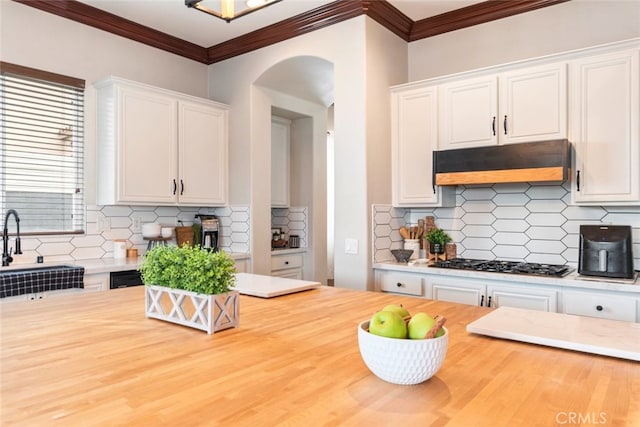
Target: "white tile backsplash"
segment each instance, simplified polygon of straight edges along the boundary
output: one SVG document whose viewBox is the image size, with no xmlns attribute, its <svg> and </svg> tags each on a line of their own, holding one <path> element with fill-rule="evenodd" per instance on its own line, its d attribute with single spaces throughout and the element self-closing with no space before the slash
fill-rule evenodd
<svg viewBox="0 0 640 427">
<path fill-rule="evenodd" d="M 199 208 L 136 206 L 87 206 L 85 234 L 35 237 L 25 236 L 21 238 L 23 254 L 14 256 L 14 264 L 27 264 L 34 263 L 39 255 L 44 256 L 46 261 L 69 261 L 112 257 L 113 239 L 125 239 L 130 247 L 137 247 L 141 254 L 145 253 L 148 242 L 143 239 L 141 231 L 134 228 L 135 219 L 139 219 L 141 224 L 148 222 L 157 222 L 174 228 L 178 219 L 182 220 L 184 225 L 192 225 L 196 213 L 216 215 L 220 220 L 220 245 L 222 249 L 232 252 L 243 253 L 250 253 L 249 220 L 249 206 L 233 206 L 221 208 Z"/>
<path fill-rule="evenodd" d="M 497 259 L 577 265 L 578 261 L 579 229 L 581 224 L 605 224 L 630 225 L 633 230 L 633 248 L 635 268 L 640 270 L 640 206 L 612 207 L 591 206 L 593 207 L 570 206 L 570 184 L 501 184 L 477 186 L 457 186 L 456 191 L 456 206 L 447 208 L 395 208 L 389 205 L 372 205 L 373 233 L 373 262 L 381 262 L 393 260 L 389 250 L 402 247 L 403 242 L 398 229 L 404 225 L 416 225 L 419 219 L 429 215 L 435 217 L 436 225 L 449 233 L 457 246 L 458 256 L 470 258 Z"/>
</svg>

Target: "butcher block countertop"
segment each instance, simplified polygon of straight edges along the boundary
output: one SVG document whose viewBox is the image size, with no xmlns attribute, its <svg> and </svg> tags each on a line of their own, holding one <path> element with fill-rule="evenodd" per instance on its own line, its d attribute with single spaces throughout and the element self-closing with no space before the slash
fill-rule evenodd
<svg viewBox="0 0 640 427">
<path fill-rule="evenodd" d="M 145 317 L 143 286 L 1 305 L 1 424 L 8 426 L 216 426 L 326 426 L 526 426 L 579 425 L 631 425 L 640 421 L 640 363 L 626 360 L 471 334 L 465 330 L 469 323 L 489 313 L 491 309 L 387 294 L 323 287 L 269 299 L 240 295 L 240 327 L 210 334 Z M 375 377 L 361 361 L 357 340 L 357 324 L 389 303 L 401 303 L 412 312 L 424 311 L 445 316 L 450 334 L 448 354 L 440 371 L 428 381 L 414 386 L 391 385 Z"/>
</svg>

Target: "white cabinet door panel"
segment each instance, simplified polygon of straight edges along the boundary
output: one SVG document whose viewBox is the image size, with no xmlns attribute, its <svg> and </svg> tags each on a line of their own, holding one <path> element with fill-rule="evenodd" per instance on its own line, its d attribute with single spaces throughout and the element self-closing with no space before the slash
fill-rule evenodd
<svg viewBox="0 0 640 427">
<path fill-rule="evenodd" d="M 495 307 L 506 306 L 534 310 L 552 312 L 557 312 L 558 300 L 559 291 L 554 289 L 542 289 L 529 286 L 522 286 L 514 284 L 513 286 L 507 287 L 502 287 L 490 285 L 487 290 L 487 294 L 491 299 L 490 306 Z"/>
<path fill-rule="evenodd" d="M 571 65 L 572 91 L 572 139 L 575 149 L 575 175 L 572 181 L 574 202 L 580 204 L 632 204 L 640 201 L 640 88 L 639 50 L 632 50 L 586 58 L 574 61 Z"/>
<path fill-rule="evenodd" d="M 288 207 L 290 203 L 290 131 L 291 121 L 286 119 L 272 116 L 271 135 L 271 207 Z"/>
<path fill-rule="evenodd" d="M 118 202 L 162 202 L 172 204 L 176 202 L 176 196 L 172 188 L 177 175 L 177 147 L 175 142 L 177 133 L 177 103 L 175 99 L 160 94 L 123 88 L 119 98 L 120 106 L 118 119 L 121 123 L 118 141 L 118 149 L 120 153 L 117 178 L 119 193 Z"/>
<path fill-rule="evenodd" d="M 180 101 L 178 118 L 179 122 L 179 136 L 178 140 L 179 154 L 179 186 L 178 191 L 180 204 L 190 204 L 201 206 L 224 204 L 227 198 L 227 138 L 226 131 L 227 111 L 219 109 L 201 103 Z"/>
<path fill-rule="evenodd" d="M 498 143 L 498 110 L 497 77 L 492 75 L 486 77 L 463 80 L 442 85 L 439 90 L 440 95 L 439 112 L 439 123 L 440 149 L 450 149 L 494 145 Z"/>
<path fill-rule="evenodd" d="M 543 67 L 531 68 L 500 74 L 500 122 L 499 130 L 501 143 L 516 143 L 567 138 L 567 80 L 566 63 Z"/>
<path fill-rule="evenodd" d="M 392 150 L 391 154 L 392 168 L 392 205 L 397 206 L 419 207 L 440 206 L 446 206 L 454 203 L 455 194 L 453 188 L 434 187 L 433 174 L 433 151 L 438 149 L 437 132 L 437 89 L 432 86 L 392 92 Z"/>
</svg>

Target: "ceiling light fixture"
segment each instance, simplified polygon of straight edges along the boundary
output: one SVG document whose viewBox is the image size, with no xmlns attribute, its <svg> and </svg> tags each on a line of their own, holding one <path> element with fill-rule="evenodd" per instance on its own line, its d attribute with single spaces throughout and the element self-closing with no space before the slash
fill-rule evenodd
<svg viewBox="0 0 640 427">
<path fill-rule="evenodd" d="M 235 19 L 275 3 L 282 1 L 283 0 L 248 0 L 244 1 L 228 0 L 219 0 L 215 1 L 211 0 L 185 0 L 185 5 L 189 8 L 194 8 L 203 12 L 214 16 L 224 20 L 228 23 Z M 219 4 L 220 11 L 213 9 L 213 6 L 207 6 L 202 3 L 215 3 Z M 236 3 L 244 4 L 246 7 L 236 13 L 235 10 Z"/>
</svg>

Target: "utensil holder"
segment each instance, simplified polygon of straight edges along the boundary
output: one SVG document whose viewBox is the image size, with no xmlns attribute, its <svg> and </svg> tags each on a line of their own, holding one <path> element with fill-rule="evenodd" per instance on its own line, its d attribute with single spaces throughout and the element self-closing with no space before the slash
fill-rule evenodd
<svg viewBox="0 0 640 427">
<path fill-rule="evenodd" d="M 404 244 L 404 249 L 412 250 L 414 251 L 410 258 L 411 260 L 416 259 L 418 259 L 420 250 L 420 239 L 405 239 Z"/>
</svg>

